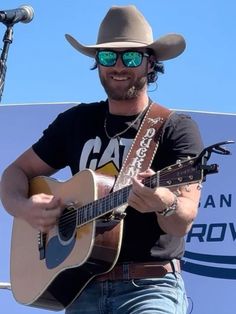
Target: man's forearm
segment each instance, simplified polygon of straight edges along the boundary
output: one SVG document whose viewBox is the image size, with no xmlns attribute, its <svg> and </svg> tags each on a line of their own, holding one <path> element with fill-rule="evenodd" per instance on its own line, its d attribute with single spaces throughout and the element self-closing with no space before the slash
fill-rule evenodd
<svg viewBox="0 0 236 314">
<path fill-rule="evenodd" d="M 185 197 L 178 197 L 178 204 L 175 212 L 170 216 L 162 216 L 157 213 L 157 217 L 159 224 L 163 231 L 164 231 L 169 234 L 182 237 L 183 236 L 189 231 L 196 216 L 198 210 L 197 205 L 193 200 L 184 198 Z"/>
<path fill-rule="evenodd" d="M 10 214 L 17 217 L 21 216 L 21 212 L 24 206 L 24 202 L 28 199 L 28 179 L 24 172 L 21 169 L 14 165 L 11 165 L 3 172 L 1 180 L 1 186 L 0 190 L 1 200 L 4 207 Z"/>
</svg>

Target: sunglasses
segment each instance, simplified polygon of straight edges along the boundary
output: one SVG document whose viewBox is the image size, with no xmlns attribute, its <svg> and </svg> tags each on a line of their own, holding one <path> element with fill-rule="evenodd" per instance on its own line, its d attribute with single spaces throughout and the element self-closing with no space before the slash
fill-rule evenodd
<svg viewBox="0 0 236 314">
<path fill-rule="evenodd" d="M 124 66 L 129 68 L 133 68 L 138 67 L 142 64 L 143 57 L 149 57 L 149 54 L 143 52 L 137 51 L 122 51 L 102 50 L 98 50 L 96 56 L 96 61 L 101 65 L 106 67 L 110 67 L 115 66 L 115 65 L 120 55 Z"/>
</svg>

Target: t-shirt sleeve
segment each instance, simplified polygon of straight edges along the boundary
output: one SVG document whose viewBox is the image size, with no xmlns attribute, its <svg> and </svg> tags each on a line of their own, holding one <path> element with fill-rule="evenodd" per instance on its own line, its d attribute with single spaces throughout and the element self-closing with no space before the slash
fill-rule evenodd
<svg viewBox="0 0 236 314">
<path fill-rule="evenodd" d="M 67 145 L 66 141 L 68 130 L 68 125 L 66 122 L 65 116 L 63 113 L 58 115 L 56 119 L 48 126 L 48 128 L 43 131 L 43 135 L 41 137 L 37 142 L 32 145 L 34 152 L 45 162 L 50 166 L 55 169 L 61 169 L 68 165 L 66 163 Z"/>
<path fill-rule="evenodd" d="M 199 128 L 196 122 L 188 115 L 182 114 L 178 114 L 174 113 L 169 120 L 166 125 L 165 130 L 163 134 L 163 144 L 165 148 L 166 155 L 170 154 L 172 157 L 171 163 L 175 163 L 178 159 L 182 160 L 189 156 L 190 157 L 194 157 L 198 155 L 202 151 L 203 147 L 203 143 Z"/>
</svg>

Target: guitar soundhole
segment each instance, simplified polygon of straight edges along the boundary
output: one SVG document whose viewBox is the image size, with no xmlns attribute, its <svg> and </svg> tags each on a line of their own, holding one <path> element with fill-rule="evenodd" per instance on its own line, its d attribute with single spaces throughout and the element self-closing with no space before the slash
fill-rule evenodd
<svg viewBox="0 0 236 314">
<path fill-rule="evenodd" d="M 75 208 L 69 207 L 64 210 L 59 220 L 58 227 L 59 236 L 62 241 L 65 242 L 69 241 L 72 237 L 73 238 L 76 231 L 77 219 L 77 213 Z"/>
</svg>

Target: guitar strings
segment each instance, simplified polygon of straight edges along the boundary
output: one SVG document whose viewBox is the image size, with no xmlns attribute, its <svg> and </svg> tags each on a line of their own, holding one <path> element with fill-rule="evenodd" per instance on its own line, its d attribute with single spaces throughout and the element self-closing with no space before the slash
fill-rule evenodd
<svg viewBox="0 0 236 314">
<path fill-rule="evenodd" d="M 65 213 L 61 219 L 60 224 L 64 226 L 68 225 L 70 223 L 75 219 L 75 215 L 74 214 L 76 210 L 77 214 L 76 220 L 79 222 L 78 226 L 80 226 L 84 224 L 94 220 L 94 216 L 90 219 L 89 220 L 88 215 L 84 214 L 87 208 L 91 208 L 95 209 L 95 208 L 98 202 L 102 203 L 102 201 L 105 208 L 109 205 L 110 205 L 111 199 L 110 199 L 113 195 L 114 194 L 109 195 L 108 193 L 108 195 L 91 203 L 85 205 L 79 208 L 76 208 L 67 213 Z M 124 198 L 127 199 L 129 191 L 130 190 L 128 189 L 128 191 L 124 191 Z M 106 212 L 101 212 L 100 216 L 102 216 L 110 211 Z M 153 179 L 153 176 L 148 178 L 149 183 L 151 183 L 151 179 Z M 166 183 L 166 180 L 160 180 L 160 183 Z M 131 187 L 132 186 L 128 186 L 125 188 L 129 188 Z M 179 170 L 177 170 L 173 172 L 177 172 Z M 119 205 L 119 206 L 125 203 L 125 202 Z M 110 210 L 111 212 L 114 208 Z M 96 204 L 96 205 L 93 206 L 93 204 Z M 178 183 L 181 184 L 181 183 L 182 182 Z"/>
<path fill-rule="evenodd" d="M 103 205 L 102 207 L 106 208 L 110 208 L 111 203 L 115 197 L 114 193 L 119 194 L 120 190 L 117 191 L 109 195 L 109 194 L 103 197 L 92 202 L 82 206 L 78 208 L 70 209 L 69 212 L 63 214 L 59 220 L 60 230 L 65 231 L 69 224 L 76 220 L 76 227 L 79 227 L 85 224 L 93 221 L 94 219 L 104 215 L 114 210 L 114 208 L 118 207 L 126 203 L 123 199 L 127 200 L 131 185 L 121 189 L 124 191 L 122 199 L 123 203 L 111 209 L 104 212 L 102 210 L 99 215 L 96 209 L 98 209 Z M 168 180 L 165 179 L 169 177 L 170 169 L 172 175 L 179 172 L 179 168 L 173 170 L 171 168 L 166 171 L 162 170 L 160 179 L 159 186 L 171 186 L 172 181 L 170 179 Z M 157 177 L 158 172 L 152 176 L 145 179 L 145 185 L 150 186 Z M 182 176 L 179 180 L 178 185 L 182 185 L 181 184 L 183 180 L 186 184 L 186 179 Z M 189 175 L 186 177 L 189 183 L 192 179 Z M 76 218 L 74 217 L 76 212 Z M 167 184 L 168 181 L 170 182 Z"/>
</svg>

